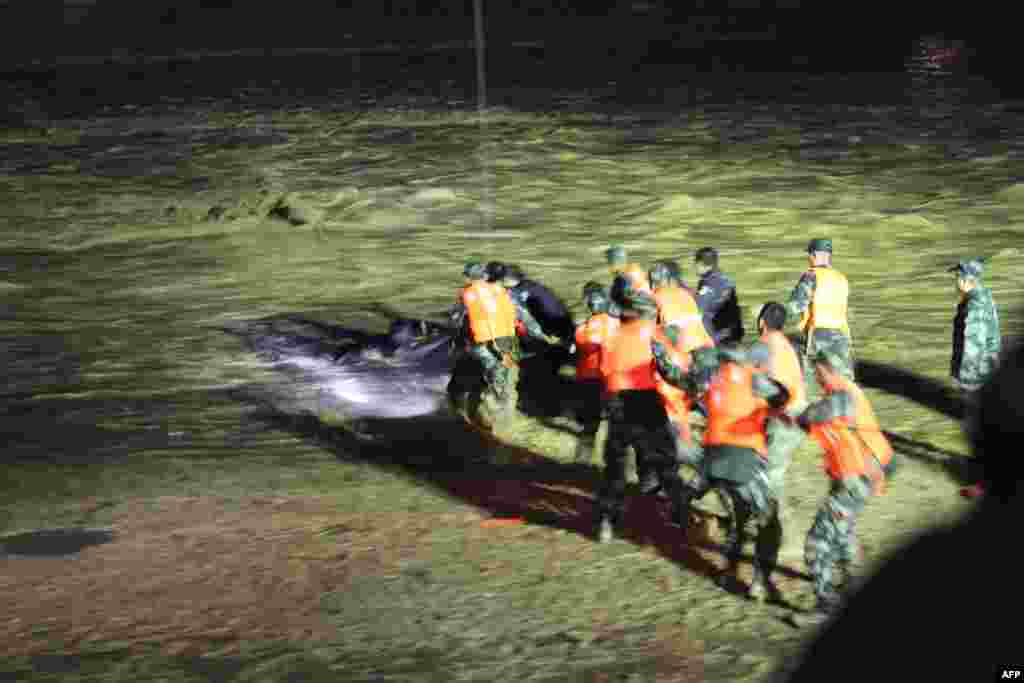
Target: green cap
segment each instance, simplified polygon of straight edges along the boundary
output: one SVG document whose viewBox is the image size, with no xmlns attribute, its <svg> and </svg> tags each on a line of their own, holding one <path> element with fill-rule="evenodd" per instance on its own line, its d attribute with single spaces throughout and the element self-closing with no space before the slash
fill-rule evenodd
<svg viewBox="0 0 1024 683">
<path fill-rule="evenodd" d="M 657 287 L 670 281 L 673 275 L 671 267 L 667 262 L 663 261 L 655 264 L 649 271 L 649 277 L 651 285 Z"/>
<path fill-rule="evenodd" d="M 614 264 L 623 263 L 626 261 L 627 257 L 626 251 L 624 247 L 620 245 L 614 245 L 605 251 L 606 258 L 609 264 Z"/>
<path fill-rule="evenodd" d="M 593 314 L 604 313 L 608 311 L 610 307 L 610 302 L 607 295 L 603 289 L 592 289 L 584 293 L 584 301 L 588 308 Z"/>
<path fill-rule="evenodd" d="M 719 348 L 710 347 L 701 347 L 692 351 L 691 355 L 693 372 L 700 374 L 711 375 L 719 366 Z"/>
<path fill-rule="evenodd" d="M 470 262 L 465 265 L 463 272 L 464 276 L 473 280 L 479 280 L 486 279 L 487 275 L 486 267 L 481 262 Z"/>
<path fill-rule="evenodd" d="M 728 362 L 740 364 L 748 362 L 749 359 L 746 351 L 739 347 L 731 346 L 722 346 L 717 348 L 720 360 L 720 362 Z"/>
<path fill-rule="evenodd" d="M 976 278 L 980 278 L 983 271 L 983 259 L 971 259 L 969 260 L 962 260 L 956 265 L 949 269 L 950 272 L 957 272 L 961 277 Z"/>
<path fill-rule="evenodd" d="M 615 279 L 611 292 L 611 299 L 619 308 L 622 315 L 652 319 L 657 319 L 657 303 L 653 297 L 632 287 L 626 278 L 620 276 Z"/>
<path fill-rule="evenodd" d="M 808 253 L 819 252 L 826 252 L 831 254 L 833 250 L 831 239 L 825 238 L 814 238 L 808 244 L 807 251 Z"/>
</svg>

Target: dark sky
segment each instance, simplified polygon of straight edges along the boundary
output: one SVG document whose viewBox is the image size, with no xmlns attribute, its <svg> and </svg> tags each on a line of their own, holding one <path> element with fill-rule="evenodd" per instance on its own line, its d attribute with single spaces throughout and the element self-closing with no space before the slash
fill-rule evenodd
<svg viewBox="0 0 1024 683">
<path fill-rule="evenodd" d="M 979 49 L 988 69 L 1019 62 L 1014 18 L 960 3 L 893 2 L 889 3 L 729 0 L 484 0 L 488 44 L 496 47 L 508 41 L 542 41 L 564 59 L 580 59 L 619 47 L 624 55 L 642 55 L 648 46 L 669 62 L 675 52 L 695 49 L 695 36 L 705 39 L 771 32 L 776 40 L 745 49 L 774 54 L 851 55 L 866 62 L 899 64 L 916 35 L 940 32 L 966 40 Z M 68 0 L 58 3 L 41 0 L 0 0 L 0 22 L 8 39 L 0 43 L 0 58 L 9 67 L 32 57 L 49 58 L 58 55 L 101 55 L 132 48 L 165 55 L 181 49 L 312 45 L 338 47 L 414 42 L 423 44 L 473 39 L 472 0 L 307 0 L 287 2 L 259 2 L 248 0 Z M 721 42 L 713 49 L 734 49 Z"/>
</svg>

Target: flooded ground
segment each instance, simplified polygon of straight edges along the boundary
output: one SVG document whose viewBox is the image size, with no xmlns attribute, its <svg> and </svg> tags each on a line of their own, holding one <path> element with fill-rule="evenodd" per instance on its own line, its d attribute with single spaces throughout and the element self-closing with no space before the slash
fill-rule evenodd
<svg viewBox="0 0 1024 683">
<path fill-rule="evenodd" d="M 761 680 L 796 654 L 806 635 L 784 624 L 780 605 L 756 606 L 716 588 L 707 575 L 721 557 L 696 541 L 688 547 L 654 504 L 636 503 L 629 541 L 598 548 L 587 537 L 597 465 L 573 465 L 573 425 L 521 415 L 509 445 L 492 445 L 444 420 L 386 421 L 350 432 L 309 416 L 309 405 L 261 401 L 282 379 L 257 364 L 222 326 L 282 312 L 381 331 L 391 310 L 424 318 L 452 303 L 466 259 L 512 260 L 574 304 L 588 279 L 606 280 L 602 249 L 619 240 L 642 262 L 678 256 L 691 283 L 693 251 L 712 244 L 737 282 L 749 329 L 757 305 L 786 297 L 804 267 L 807 238 L 827 234 L 851 283 L 852 329 L 858 360 L 874 371 L 868 394 L 908 465 L 887 496 L 870 504 L 859 530 L 871 563 L 924 529 L 964 513 L 955 475 L 966 448 L 957 419 L 937 409 L 948 368 L 955 295 L 947 268 L 963 256 L 990 256 L 987 274 L 1007 335 L 1019 322 L 1024 186 L 1024 102 L 1001 102 L 988 82 L 908 56 L 907 69 L 887 74 L 698 73 L 666 69 L 648 84 L 593 78 L 572 87 L 539 79 L 535 55 L 523 50 L 520 77 L 495 75 L 484 119 L 476 113 L 469 54 L 452 52 L 404 62 L 395 57 L 306 56 L 270 62 L 240 58 L 107 69 L 85 66 L 4 86 L 24 105 L 0 133 L 0 348 L 6 371 L 0 434 L 5 444 L 0 529 L 9 534 L 78 526 L 121 530 L 111 541 L 83 548 L 76 559 L 0 557 L 2 654 L 65 658 L 10 660 L 33 680 L 84 680 L 97 671 L 126 680 L 171 672 L 182 680 L 206 680 L 203 665 L 220 667 L 239 680 L 290 680 L 288 672 L 306 672 L 304 680 L 449 680 L 649 680 Z M 791 469 L 792 534 L 802 536 L 825 489 L 816 452 L 807 444 Z M 283 587 L 302 606 L 293 624 L 280 604 L 277 628 L 258 629 L 257 595 Z M 191 570 L 225 591 L 217 610 L 188 601 Z M 84 616 L 66 606 L 117 585 L 126 593 Z M 797 557 L 783 587 L 797 604 L 810 592 Z M 163 594 L 177 616 L 136 615 L 137 604 Z M 327 498 L 307 515 L 258 501 Z M 230 552 L 251 557 L 260 577 L 217 563 Z M 917 374 L 917 394 L 885 371 L 889 365 Z M 481 522 L 512 513 L 527 524 L 488 530 Z M 64 595 L 40 601 L 16 589 L 31 578 L 32 590 Z"/>
</svg>

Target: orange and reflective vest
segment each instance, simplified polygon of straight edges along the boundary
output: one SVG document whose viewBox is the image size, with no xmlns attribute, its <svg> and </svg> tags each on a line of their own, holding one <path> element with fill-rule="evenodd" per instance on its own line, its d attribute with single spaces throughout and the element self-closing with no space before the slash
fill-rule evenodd
<svg viewBox="0 0 1024 683">
<path fill-rule="evenodd" d="M 793 346 L 780 330 L 772 330 L 761 336 L 760 341 L 766 345 L 769 351 L 769 361 L 768 374 L 788 390 L 790 397 L 782 409 L 787 411 L 793 408 L 798 408 L 805 405 L 807 396 L 804 376 L 799 359 Z"/>
<path fill-rule="evenodd" d="M 892 447 L 883 433 L 872 408 L 862 390 L 846 378 L 837 377 L 835 387 L 826 390 L 828 394 L 838 391 L 848 391 L 853 398 L 855 414 L 853 418 L 841 417 L 811 427 L 810 434 L 819 444 L 825 453 L 825 469 L 831 478 L 840 479 L 855 476 L 865 476 L 871 479 L 878 494 L 884 490 L 884 476 L 880 468 L 890 464 L 893 454 Z"/>
<path fill-rule="evenodd" d="M 647 294 L 652 294 L 652 290 L 649 282 L 647 273 L 638 265 L 634 264 L 627 264 L 618 270 L 618 273 L 627 279 L 633 288 Z"/>
<path fill-rule="evenodd" d="M 770 411 L 767 401 L 755 395 L 753 389 L 754 369 L 733 362 L 724 362 L 710 384 L 706 396 L 707 420 L 704 442 L 705 447 L 718 446 L 734 446 L 752 449 L 767 460 L 766 420 Z"/>
<path fill-rule="evenodd" d="M 484 343 L 503 337 L 514 337 L 516 333 L 517 312 L 508 291 L 499 284 L 482 281 L 474 281 L 461 291 L 461 300 L 467 310 L 472 341 L 477 344 Z"/>
<path fill-rule="evenodd" d="M 651 345 L 656 329 L 656 323 L 652 320 L 634 319 L 621 322 L 617 331 L 605 345 L 601 354 L 600 366 L 601 374 L 605 384 L 605 391 L 608 395 L 629 390 L 656 390 L 656 373 Z"/>
<path fill-rule="evenodd" d="M 829 329 L 842 331 L 849 336 L 847 313 L 849 286 L 847 278 L 835 268 L 818 266 L 810 269 L 816 279 L 815 289 L 810 304 L 801 316 L 799 326 L 803 332 L 810 334 L 817 329 Z"/>
<path fill-rule="evenodd" d="M 577 327 L 575 334 L 575 342 L 577 350 L 577 356 L 576 379 L 581 380 L 596 380 L 601 379 L 600 363 L 602 348 L 620 327 L 620 320 L 606 313 L 598 313 Z"/>
<path fill-rule="evenodd" d="M 680 346 L 686 353 L 698 348 L 708 346 L 715 346 L 713 339 L 704 326 L 703 319 L 696 301 L 690 293 L 680 287 L 670 286 L 657 289 L 653 294 L 658 307 L 658 314 L 659 322 L 662 326 L 671 325 L 677 326 L 681 331 L 682 340 Z"/>
<path fill-rule="evenodd" d="M 688 395 L 684 390 L 673 385 L 664 380 L 660 374 L 656 372 L 655 380 L 656 388 L 669 420 L 676 426 L 682 439 L 688 443 L 692 440 L 689 425 L 689 415 L 691 403 Z M 677 345 L 673 345 L 671 341 L 661 327 L 655 331 L 655 337 L 667 350 L 669 360 L 684 372 L 688 370 L 691 359 L 688 349 L 684 348 L 681 335 Z"/>
</svg>

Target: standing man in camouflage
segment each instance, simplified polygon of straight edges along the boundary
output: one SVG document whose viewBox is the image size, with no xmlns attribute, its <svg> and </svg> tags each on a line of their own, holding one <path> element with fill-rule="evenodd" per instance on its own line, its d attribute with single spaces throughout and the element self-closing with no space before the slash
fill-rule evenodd
<svg viewBox="0 0 1024 683">
<path fill-rule="evenodd" d="M 466 284 L 460 292 L 452 317 L 458 324 L 465 352 L 456 362 L 448 388 L 448 394 L 457 410 L 489 427 L 493 427 L 495 417 L 508 415 L 516 406 L 520 351 L 516 330 L 516 319 L 520 320 L 530 336 L 547 339 L 539 325 L 522 306 L 517 305 L 504 287 L 487 281 L 487 272 L 484 264 L 473 262 L 466 265 L 463 272 Z M 480 413 L 480 407 L 494 403 L 494 415 Z"/>
<path fill-rule="evenodd" d="M 956 273 L 956 284 L 960 298 L 953 324 L 951 374 L 953 386 L 960 391 L 967 409 L 965 415 L 969 432 L 973 429 L 977 392 L 995 371 L 1001 349 L 1001 340 L 998 313 L 990 290 L 980 283 L 983 265 L 979 258 L 960 262 L 949 271 Z M 981 483 L 962 489 L 961 494 L 971 498 L 984 494 Z"/>
<path fill-rule="evenodd" d="M 854 368 L 851 337 L 848 320 L 849 283 L 845 275 L 832 267 L 832 240 L 824 238 L 811 239 L 807 248 L 809 267 L 803 274 L 791 294 L 785 306 L 789 318 L 799 318 L 799 326 L 804 336 L 804 367 L 808 389 L 813 387 L 814 371 L 810 359 L 822 354 L 827 354 L 830 363 L 840 374 L 849 379 L 854 380 Z"/>
<path fill-rule="evenodd" d="M 742 313 L 740 309 L 734 281 L 719 269 L 719 254 L 714 248 L 705 247 L 696 251 L 695 264 L 700 276 L 695 297 L 703 316 L 704 326 L 717 345 L 734 345 L 740 343 L 744 335 L 742 320 Z"/>
<path fill-rule="evenodd" d="M 577 327 L 574 335 L 576 351 L 576 379 L 580 406 L 579 415 L 582 429 L 577 443 L 576 458 L 577 462 L 588 462 L 592 459 L 597 434 L 604 415 L 604 393 L 600 367 L 602 350 L 618 329 L 621 320 L 608 314 L 610 300 L 606 291 L 598 282 L 588 282 L 583 289 L 583 300 L 591 316 Z"/>
</svg>

